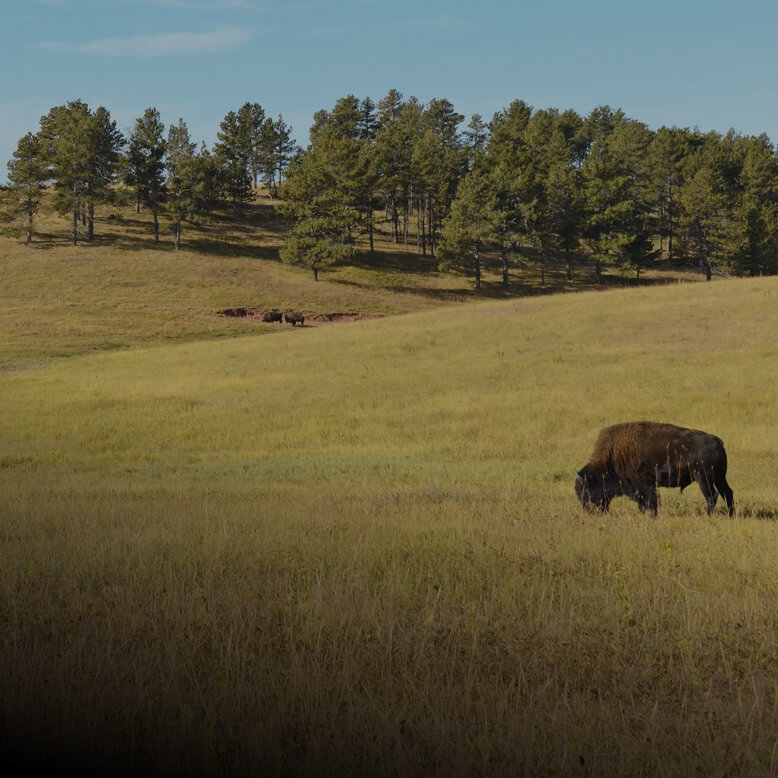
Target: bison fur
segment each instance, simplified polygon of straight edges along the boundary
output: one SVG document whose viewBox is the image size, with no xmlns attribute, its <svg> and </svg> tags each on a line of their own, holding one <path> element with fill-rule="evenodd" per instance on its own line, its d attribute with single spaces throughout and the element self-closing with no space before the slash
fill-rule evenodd
<svg viewBox="0 0 778 778">
<path fill-rule="evenodd" d="M 641 421 L 617 424 L 601 430 L 588 463 L 576 473 L 575 491 L 584 508 L 607 511 L 613 497 L 626 496 L 636 501 L 641 511 L 650 510 L 656 517 L 658 508 L 657 487 L 674 487 L 682 490 L 693 482 L 697 483 L 705 498 L 708 515 L 712 513 L 720 494 L 726 501 L 730 518 L 735 514 L 733 492 L 726 480 L 727 457 L 723 442 L 719 437 L 702 431 L 680 427 L 671 424 Z"/>
<path fill-rule="evenodd" d="M 261 319 L 264 322 L 282 322 L 282 313 L 279 311 L 274 309 L 263 313 Z"/>
</svg>

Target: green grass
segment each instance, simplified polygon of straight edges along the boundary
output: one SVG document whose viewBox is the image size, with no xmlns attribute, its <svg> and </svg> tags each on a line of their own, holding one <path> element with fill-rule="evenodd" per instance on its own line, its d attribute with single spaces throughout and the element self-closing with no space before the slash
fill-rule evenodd
<svg viewBox="0 0 778 778">
<path fill-rule="evenodd" d="M 778 770 L 778 515 L 775 381 L 778 281 L 763 278 L 442 306 L 459 296 L 418 292 L 381 290 L 370 268 L 350 269 L 349 283 L 319 282 L 267 258 L 128 250 L 117 245 L 29 252 L 11 247 L 2 262 L 5 279 L 2 352 L 7 368 L 0 382 L 0 751 L 23 766 L 130 774 L 245 775 L 775 775 Z M 585 463 L 601 425 L 640 417 L 668 421 L 716 432 L 726 443 L 739 517 L 731 522 L 722 506 L 709 518 L 698 490 L 662 491 L 657 521 L 618 499 L 607 516 L 584 513 L 573 496 L 573 469 Z M 280 329 L 213 315 L 216 308 L 278 301 L 309 309 L 404 314 L 346 325 Z M 23 313 L 42 294 L 39 316 Z"/>
</svg>

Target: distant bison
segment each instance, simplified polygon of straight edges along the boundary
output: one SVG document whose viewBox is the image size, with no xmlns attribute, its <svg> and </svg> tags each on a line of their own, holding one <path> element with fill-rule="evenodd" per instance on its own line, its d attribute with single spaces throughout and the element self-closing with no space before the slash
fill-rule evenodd
<svg viewBox="0 0 778 778">
<path fill-rule="evenodd" d="M 261 319 L 264 322 L 282 322 L 282 313 L 279 311 L 274 309 L 263 313 Z"/>
<path fill-rule="evenodd" d="M 722 440 L 714 435 L 669 424 L 642 421 L 617 424 L 601 430 L 589 461 L 576 475 L 575 492 L 584 507 L 607 511 L 612 498 L 623 495 L 636 501 L 641 511 L 648 509 L 656 516 L 658 505 L 657 487 L 677 487 L 682 490 L 694 481 L 698 484 L 706 500 L 708 515 L 712 513 L 720 494 L 726 501 L 730 517 L 734 516 L 733 492 L 726 480 L 727 457 Z"/>
<path fill-rule="evenodd" d="M 284 318 L 286 322 L 294 326 L 299 323 L 301 327 L 304 326 L 304 317 L 302 313 L 289 311 L 284 314 Z"/>
</svg>

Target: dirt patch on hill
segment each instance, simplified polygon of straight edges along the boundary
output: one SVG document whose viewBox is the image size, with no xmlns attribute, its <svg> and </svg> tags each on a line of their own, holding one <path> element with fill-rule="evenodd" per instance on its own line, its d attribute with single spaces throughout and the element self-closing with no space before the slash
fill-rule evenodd
<svg viewBox="0 0 778 778">
<path fill-rule="evenodd" d="M 381 316 L 376 314 L 341 312 L 325 313 L 300 311 L 305 318 L 305 325 L 316 326 L 326 324 L 340 323 L 381 318 Z M 253 319 L 262 324 L 262 317 L 269 309 L 245 307 L 221 309 L 217 314 L 228 317 Z"/>
</svg>

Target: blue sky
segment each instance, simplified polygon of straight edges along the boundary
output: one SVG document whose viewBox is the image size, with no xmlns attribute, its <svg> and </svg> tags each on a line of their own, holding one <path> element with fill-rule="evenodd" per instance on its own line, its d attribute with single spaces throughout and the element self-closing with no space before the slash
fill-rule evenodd
<svg viewBox="0 0 778 778">
<path fill-rule="evenodd" d="M 94 108 L 103 104 L 125 132 L 148 105 L 158 108 L 167 124 L 184 118 L 194 139 L 212 143 L 223 115 L 248 101 L 260 103 L 270 115 L 282 114 L 299 141 L 305 144 L 313 112 L 350 93 L 379 100 L 391 87 L 420 99 L 447 98 L 467 117 L 476 112 L 488 118 L 518 97 L 536 107 L 572 108 L 583 114 L 605 103 L 655 127 L 670 125 L 767 135 L 778 142 L 778 59 L 775 55 L 778 3 L 766 0 L 588 0 L 474 0 L 310 0 L 0 0 L 0 180 L 20 136 L 38 129 L 38 119 L 52 107 L 79 98 Z"/>
</svg>

